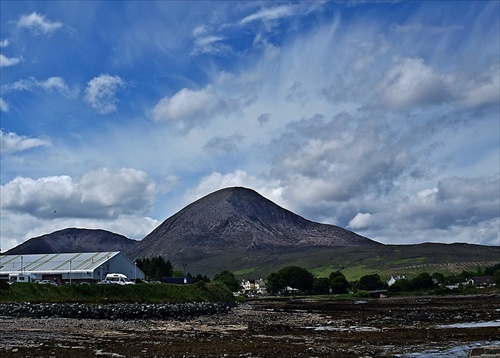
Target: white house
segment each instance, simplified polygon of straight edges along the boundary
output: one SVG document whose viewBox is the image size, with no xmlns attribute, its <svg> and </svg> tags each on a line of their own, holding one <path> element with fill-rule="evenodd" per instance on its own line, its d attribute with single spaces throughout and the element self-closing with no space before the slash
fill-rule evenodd
<svg viewBox="0 0 500 358">
<path fill-rule="evenodd" d="M 0 255 L 0 279 L 8 280 L 9 278 L 22 274 L 29 275 L 37 280 L 49 280 L 57 282 L 59 284 L 66 283 L 95 282 L 103 280 L 108 273 L 120 273 L 126 275 L 129 279 L 133 280 L 137 278 L 144 279 L 144 274 L 136 265 L 121 252 L 90 252 L 86 253 L 33 254 L 25 255 Z"/>
<path fill-rule="evenodd" d="M 393 285 L 396 281 L 401 280 L 403 280 L 407 278 L 404 276 L 391 276 L 391 278 L 386 282 L 389 287 Z"/>
<path fill-rule="evenodd" d="M 241 283 L 242 291 L 243 293 L 248 294 L 267 294 L 267 289 L 265 283 L 263 279 L 255 279 L 246 280 L 248 279 L 243 279 Z"/>
</svg>

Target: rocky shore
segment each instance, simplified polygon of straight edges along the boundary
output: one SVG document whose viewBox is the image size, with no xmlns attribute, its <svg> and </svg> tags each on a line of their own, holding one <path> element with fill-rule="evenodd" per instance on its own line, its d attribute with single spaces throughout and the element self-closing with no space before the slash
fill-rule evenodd
<svg viewBox="0 0 500 358">
<path fill-rule="evenodd" d="M 66 318 L 59 316 L 46 316 L 46 318 L 7 316 L 0 316 L 0 357 L 62 357 L 70 354 L 73 358 L 99 356 L 118 357 L 374 357 L 467 357 L 472 352 L 494 352 L 500 344 L 500 295 L 479 296 L 390 298 L 353 301 L 284 300 L 248 302 L 229 309 L 223 305 L 219 307 L 220 311 L 212 314 L 189 315 L 182 317 L 122 319 Z"/>
<path fill-rule="evenodd" d="M 6 303 L 0 304 L 0 316 L 19 318 L 23 317 L 38 318 L 66 318 L 89 319 L 109 319 L 114 320 L 119 319 L 123 320 L 140 319 L 177 319 L 181 320 L 202 315 L 212 315 L 225 313 L 236 305 L 233 303 L 210 303 L 200 302 L 173 304 L 118 304 L 96 305 L 73 303 L 51 303 L 49 304 L 41 303 L 17 302 L 15 303 Z"/>
</svg>

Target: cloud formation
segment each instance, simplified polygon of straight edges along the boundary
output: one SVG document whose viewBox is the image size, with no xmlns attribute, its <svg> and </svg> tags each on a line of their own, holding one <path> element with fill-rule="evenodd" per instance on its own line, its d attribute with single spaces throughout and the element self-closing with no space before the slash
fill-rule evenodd
<svg viewBox="0 0 500 358">
<path fill-rule="evenodd" d="M 0 55 L 0 67 L 7 67 L 16 65 L 22 61 L 20 60 L 22 59 L 13 57 L 13 58 L 6 57 L 5 55 L 1 54 Z"/>
<path fill-rule="evenodd" d="M 45 177 L 37 179 L 18 177 L 2 186 L 2 210 L 26 214 L 42 219 L 52 219 L 61 217 L 70 218 L 110 218 L 114 219 L 122 215 L 127 215 L 144 213 L 154 201 L 156 186 L 154 182 L 149 179 L 146 173 L 135 169 L 125 168 L 116 169 L 103 168 L 84 174 L 81 178 L 74 179 L 69 176 L 61 176 Z"/>
<path fill-rule="evenodd" d="M 99 114 L 108 114 L 117 111 L 117 106 L 118 100 L 116 96 L 117 92 L 125 87 L 125 82 L 118 76 L 112 76 L 107 74 L 103 74 L 89 81 L 85 90 L 85 101 L 93 107 Z"/>
<path fill-rule="evenodd" d="M 210 85 L 200 90 L 192 90 L 185 87 L 170 97 L 164 97 L 154 106 L 151 112 L 152 117 L 155 122 L 166 122 L 168 121 L 177 123 L 181 131 L 188 132 L 194 128 L 199 126 L 204 127 L 215 117 L 237 111 L 240 107 L 244 105 L 245 99 L 229 97 L 215 90 L 213 86 Z"/>
<path fill-rule="evenodd" d="M 58 77 L 50 77 L 42 81 L 38 81 L 35 77 L 30 77 L 27 79 L 22 79 L 15 82 L 11 84 L 7 84 L 2 88 L 6 91 L 24 91 L 33 92 L 37 91 L 52 92 L 56 92 L 61 94 L 67 97 L 73 98 L 78 95 L 78 89 L 76 88 L 71 89 L 65 82 L 64 78 Z"/>
<path fill-rule="evenodd" d="M 453 82 L 450 78 L 435 73 L 432 68 L 426 66 L 421 58 L 402 58 L 396 60 L 391 68 L 386 75 L 380 87 L 380 91 L 384 101 L 389 107 L 397 109 L 412 106 L 439 104 L 452 98 L 451 89 Z"/>
<path fill-rule="evenodd" d="M 50 141 L 38 138 L 30 138 L 26 136 L 21 136 L 11 132 L 7 133 L 0 129 L 0 153 L 11 153 L 24 151 L 32 148 L 39 147 L 49 146 L 51 145 Z"/>
<path fill-rule="evenodd" d="M 4 100 L 2 99 L 4 98 L 0 98 L 0 111 L 3 112 L 7 112 L 9 111 L 9 107 L 8 103 Z"/>
<path fill-rule="evenodd" d="M 17 22 L 17 27 L 21 28 L 25 28 L 29 30 L 32 34 L 36 36 L 41 35 L 50 35 L 64 26 L 63 22 L 55 21 L 49 21 L 46 17 L 35 12 L 28 15 L 22 15 Z"/>
</svg>

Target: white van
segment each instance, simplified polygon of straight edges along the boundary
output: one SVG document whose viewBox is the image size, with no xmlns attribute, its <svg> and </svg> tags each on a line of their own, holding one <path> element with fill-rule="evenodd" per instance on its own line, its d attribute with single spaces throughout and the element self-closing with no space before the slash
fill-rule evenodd
<svg viewBox="0 0 500 358">
<path fill-rule="evenodd" d="M 19 282 L 23 282 L 25 283 L 29 282 L 33 282 L 36 280 L 36 276 L 34 274 L 28 273 L 30 274 L 18 273 L 12 273 L 14 274 L 9 274 L 9 283 Z"/>
<path fill-rule="evenodd" d="M 130 280 L 129 280 L 127 276 L 123 274 L 117 273 L 109 273 L 111 274 L 107 274 L 105 280 L 103 281 L 108 281 L 105 283 L 117 284 L 124 285 L 133 284 L 135 283 Z"/>
</svg>

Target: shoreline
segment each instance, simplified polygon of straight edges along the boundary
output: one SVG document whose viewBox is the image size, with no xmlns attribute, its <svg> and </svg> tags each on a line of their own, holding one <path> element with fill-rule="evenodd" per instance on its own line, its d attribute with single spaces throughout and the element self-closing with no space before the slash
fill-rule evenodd
<svg viewBox="0 0 500 358">
<path fill-rule="evenodd" d="M 467 357 L 471 348 L 477 350 L 500 344 L 500 326 L 453 326 L 466 323 L 500 322 L 500 295 L 448 297 L 402 297 L 361 301 L 325 301 L 321 300 L 251 301 L 216 314 L 164 319 L 125 319 L 27 318 L 0 317 L 0 354 L 15 358 L 31 356 L 44 357 L 58 357 L 70 354 L 74 358 L 94 356 L 133 357 L 396 357 L 412 355 L 419 358 L 419 352 L 450 352 L 449 357 Z"/>
</svg>

